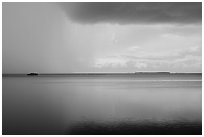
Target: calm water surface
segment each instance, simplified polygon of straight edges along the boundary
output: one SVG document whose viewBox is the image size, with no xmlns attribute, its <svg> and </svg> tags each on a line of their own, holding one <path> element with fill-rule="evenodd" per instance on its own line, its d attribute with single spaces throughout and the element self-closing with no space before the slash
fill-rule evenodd
<svg viewBox="0 0 204 137">
<path fill-rule="evenodd" d="M 100 125 L 116 125 L 122 123 L 130 124 L 131 123 L 137 124 L 148 123 L 152 123 L 164 125 L 182 123 L 186 126 L 193 126 L 190 124 L 201 124 L 202 118 L 202 80 L 201 76 L 188 76 L 159 76 L 155 77 L 149 76 L 142 76 L 138 77 L 134 76 L 40 76 L 34 77 L 30 76 L 18 77 L 3 77 L 3 134 L 69 134 L 73 128 L 81 125 L 83 127 L 83 123 L 94 123 Z"/>
</svg>

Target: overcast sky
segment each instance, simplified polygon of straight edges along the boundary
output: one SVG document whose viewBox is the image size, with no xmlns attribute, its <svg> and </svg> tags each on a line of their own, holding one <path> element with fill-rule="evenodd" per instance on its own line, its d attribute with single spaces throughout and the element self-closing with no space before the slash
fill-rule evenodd
<svg viewBox="0 0 204 137">
<path fill-rule="evenodd" d="M 92 72 L 124 72 L 147 71 L 160 71 L 183 72 L 202 72 L 202 35 L 202 21 L 202 3 L 7 3 L 3 2 L 3 44 L 2 49 L 3 69 L 3 73 L 27 73 L 31 72 L 48 73 Z"/>
</svg>

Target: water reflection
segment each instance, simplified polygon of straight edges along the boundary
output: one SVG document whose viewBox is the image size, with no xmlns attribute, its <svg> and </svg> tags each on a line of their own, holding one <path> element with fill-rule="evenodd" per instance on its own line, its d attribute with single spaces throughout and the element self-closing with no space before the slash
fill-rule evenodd
<svg viewBox="0 0 204 137">
<path fill-rule="evenodd" d="M 93 131 L 92 128 L 96 129 L 93 134 L 127 134 L 126 131 L 130 131 L 129 134 L 143 134 L 142 130 L 144 127 L 152 130 L 150 134 L 158 129 L 163 129 L 160 131 L 165 131 L 167 128 L 173 134 L 201 134 L 202 109 L 201 92 L 201 79 L 195 76 L 190 79 L 189 77 L 186 79 L 181 77 L 172 79 L 165 77 L 154 79 L 150 78 L 114 77 L 93 77 L 88 76 L 84 77 L 3 77 L 3 134 L 92 134 L 88 131 Z M 173 127 L 178 127 L 175 129 L 180 129 L 177 133 Z M 182 131 L 185 130 L 190 131 L 187 133 Z M 168 133 L 161 132 L 161 134 L 170 134 Z M 151 126 L 155 124 L 155 128 Z"/>
<path fill-rule="evenodd" d="M 149 121 L 135 122 L 127 121 L 125 122 L 105 123 L 87 122 L 75 124 L 70 128 L 68 129 L 66 133 L 68 134 L 75 135 L 201 135 L 202 126 L 202 122 L 196 122 L 180 121 L 167 123 L 165 122 L 153 122 Z"/>
</svg>

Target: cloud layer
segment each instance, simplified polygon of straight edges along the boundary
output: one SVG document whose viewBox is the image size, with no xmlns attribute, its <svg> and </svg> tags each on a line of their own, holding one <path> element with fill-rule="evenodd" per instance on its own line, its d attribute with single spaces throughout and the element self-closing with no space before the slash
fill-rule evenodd
<svg viewBox="0 0 204 137">
<path fill-rule="evenodd" d="M 146 55 L 141 56 L 137 56 L 137 54 L 133 55 L 131 55 L 127 52 L 122 54 L 122 55 L 113 56 L 109 56 L 102 58 L 97 59 L 95 63 L 94 67 L 101 69 L 105 69 L 114 70 L 114 68 L 126 69 L 129 68 L 135 69 L 135 71 L 167 71 L 178 72 L 177 68 L 179 68 L 181 72 L 184 70 L 188 71 L 192 70 L 196 71 L 200 71 L 201 65 L 202 67 L 201 50 L 202 52 L 201 47 L 197 46 L 198 47 L 191 48 L 184 50 L 177 50 L 174 52 L 169 52 L 169 54 L 163 55 L 148 55 L 152 53 L 146 53 Z"/>
<path fill-rule="evenodd" d="M 75 21 L 79 23 L 91 24 L 98 23 L 105 23 L 128 24 L 143 24 L 164 23 L 185 24 L 200 23 L 202 19 L 202 2 L 133 2 L 135 3 L 129 2 L 93 2 L 81 3 L 60 3 L 60 5 L 66 13 L 68 17 Z"/>
<path fill-rule="evenodd" d="M 147 71 L 160 71 L 183 72 L 202 72 L 202 35 L 201 12 L 201 3 L 72 3 L 3 3 L 2 35 L 3 43 L 2 55 L 3 73 L 27 73 L 31 72 L 48 73 L 94 72 L 124 72 Z"/>
</svg>

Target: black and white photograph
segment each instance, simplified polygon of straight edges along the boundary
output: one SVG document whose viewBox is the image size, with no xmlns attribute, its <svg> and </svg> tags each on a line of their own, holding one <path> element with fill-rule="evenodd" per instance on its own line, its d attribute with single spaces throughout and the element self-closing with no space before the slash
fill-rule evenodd
<svg viewBox="0 0 204 137">
<path fill-rule="evenodd" d="M 127 2 L 123 1 L 111 2 L 68 2 L 2 2 L 2 135 L 202 135 L 202 2 Z"/>
</svg>

